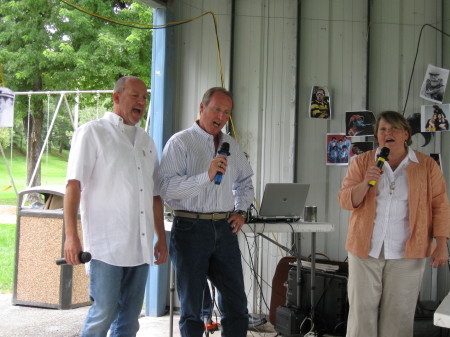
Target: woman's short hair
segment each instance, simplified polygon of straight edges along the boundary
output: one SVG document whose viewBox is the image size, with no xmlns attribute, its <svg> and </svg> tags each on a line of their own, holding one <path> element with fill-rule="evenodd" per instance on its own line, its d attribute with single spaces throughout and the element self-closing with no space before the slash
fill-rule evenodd
<svg viewBox="0 0 450 337">
<path fill-rule="evenodd" d="M 381 119 L 385 120 L 385 121 L 393 126 L 403 130 L 406 130 L 408 133 L 408 137 L 406 141 L 407 146 L 408 145 L 409 147 L 412 143 L 411 134 L 412 136 L 412 130 L 410 125 L 403 115 L 395 111 L 385 111 L 380 113 L 377 119 L 374 129 L 374 135 L 378 142 L 377 135 Z"/>
</svg>

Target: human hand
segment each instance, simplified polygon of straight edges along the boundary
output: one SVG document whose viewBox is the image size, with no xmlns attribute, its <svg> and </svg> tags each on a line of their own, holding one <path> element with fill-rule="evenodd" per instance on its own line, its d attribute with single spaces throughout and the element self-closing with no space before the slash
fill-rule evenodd
<svg viewBox="0 0 450 337">
<path fill-rule="evenodd" d="M 437 245 L 432 254 L 430 258 L 430 264 L 435 268 L 446 265 L 448 262 L 448 256 L 449 258 L 448 249 L 446 243 L 446 239 L 445 241 L 443 240 L 437 239 Z"/>
<path fill-rule="evenodd" d="M 374 165 L 370 167 L 369 168 L 366 172 L 364 179 L 365 184 L 368 185 L 370 181 L 374 181 L 377 183 L 379 180 L 383 171 L 375 165 Z"/>
<path fill-rule="evenodd" d="M 229 223 L 233 233 L 237 234 L 241 229 L 245 223 L 245 218 L 239 213 L 234 213 L 229 217 L 228 222 Z"/>
<path fill-rule="evenodd" d="M 154 264 L 156 265 L 160 265 L 166 262 L 168 254 L 167 244 L 166 243 L 165 239 L 163 240 L 157 240 L 157 241 L 154 248 L 154 254 L 155 260 Z"/>
<path fill-rule="evenodd" d="M 218 155 L 211 161 L 209 171 L 208 169 L 208 174 L 211 181 L 213 181 L 217 173 L 225 174 L 227 167 L 227 156 L 223 155 Z"/>
<path fill-rule="evenodd" d="M 66 260 L 66 264 L 73 265 L 77 265 L 81 263 L 80 259 L 79 258 L 80 252 L 82 252 L 82 246 L 80 241 L 78 237 L 76 238 L 67 238 L 65 239 L 64 248 L 64 259 Z"/>
</svg>

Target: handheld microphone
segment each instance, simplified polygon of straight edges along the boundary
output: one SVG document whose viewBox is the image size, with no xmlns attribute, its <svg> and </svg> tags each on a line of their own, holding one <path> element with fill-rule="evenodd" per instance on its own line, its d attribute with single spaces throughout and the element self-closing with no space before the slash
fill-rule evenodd
<svg viewBox="0 0 450 337">
<path fill-rule="evenodd" d="M 218 152 L 219 155 L 224 155 L 228 156 L 230 155 L 229 150 L 230 147 L 228 142 L 223 142 Z M 222 174 L 221 172 L 217 172 L 214 179 L 215 184 L 219 185 L 221 182 L 222 178 Z"/>
<path fill-rule="evenodd" d="M 381 150 L 379 155 L 378 156 L 377 164 L 376 164 L 379 169 L 383 168 L 384 162 L 388 160 L 388 156 L 390 152 L 390 149 L 386 147 L 383 147 Z M 375 180 L 371 180 L 368 184 L 370 188 L 371 187 L 375 186 L 376 182 Z"/>
<path fill-rule="evenodd" d="M 91 254 L 88 252 L 80 252 L 78 256 L 79 259 L 82 264 L 84 264 L 90 261 L 91 259 Z M 57 259 L 56 262 L 57 265 L 63 265 L 67 264 L 67 261 L 63 258 L 59 258 L 61 259 Z"/>
</svg>

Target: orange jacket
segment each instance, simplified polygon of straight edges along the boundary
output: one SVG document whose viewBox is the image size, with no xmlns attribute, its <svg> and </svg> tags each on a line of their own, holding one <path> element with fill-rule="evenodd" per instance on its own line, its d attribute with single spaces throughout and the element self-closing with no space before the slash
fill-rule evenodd
<svg viewBox="0 0 450 337">
<path fill-rule="evenodd" d="M 432 158 L 419 152 L 415 151 L 419 163 L 411 162 L 406 168 L 408 183 L 409 222 L 410 234 L 405 247 L 405 258 L 423 258 L 431 255 L 434 246 L 433 237 L 448 237 L 450 233 L 450 208 L 446 190 L 446 183 L 440 168 Z M 349 166 L 338 195 L 341 208 L 352 211 L 350 219 L 346 244 L 346 250 L 362 258 L 367 258 L 369 253 L 376 211 L 376 195 L 377 185 L 369 190 L 361 204 L 357 208 L 353 207 L 351 200 L 352 187 L 362 182 L 366 172 L 369 167 L 376 164 L 374 149 L 356 157 Z"/>
</svg>

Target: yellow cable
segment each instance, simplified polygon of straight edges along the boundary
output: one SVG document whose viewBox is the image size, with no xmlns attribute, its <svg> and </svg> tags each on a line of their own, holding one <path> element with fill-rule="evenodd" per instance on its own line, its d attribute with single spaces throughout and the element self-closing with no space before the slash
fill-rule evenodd
<svg viewBox="0 0 450 337">
<path fill-rule="evenodd" d="M 234 135 L 234 137 L 237 143 L 238 143 L 237 135 L 235 129 L 232 117 L 230 115 L 230 119 L 232 131 Z"/>
<path fill-rule="evenodd" d="M 133 26 L 139 26 L 145 29 L 152 29 L 165 28 L 169 26 L 173 26 L 193 21 L 202 17 L 208 14 L 212 14 L 214 16 L 214 12 L 207 12 L 200 15 L 196 17 L 188 19 L 175 22 L 168 23 L 163 25 L 154 25 L 144 24 L 136 22 L 125 22 L 109 18 L 89 11 L 83 7 L 67 0 L 61 0 L 61 2 L 65 3 L 85 13 L 95 17 L 100 18 L 107 21 L 123 25 Z"/>
<path fill-rule="evenodd" d="M 122 25 L 128 26 L 132 28 L 149 29 L 153 29 L 168 28 L 174 26 L 191 22 L 209 14 L 213 17 L 216 39 L 216 44 L 218 52 L 218 61 L 222 87 L 224 87 L 224 82 L 223 69 L 221 60 L 221 56 L 220 45 L 218 35 L 218 28 L 216 16 L 214 12 L 210 11 L 204 13 L 196 17 L 174 22 L 172 22 L 162 25 L 151 25 L 134 22 L 124 22 L 116 20 L 106 17 L 100 15 L 89 11 L 82 7 L 67 0 L 60 0 L 64 3 L 77 9 L 86 14 L 111 22 Z M 236 140 L 236 134 L 234 131 L 235 138 Z M 140 26 L 138 27 L 132 27 L 134 26 Z"/>
</svg>

